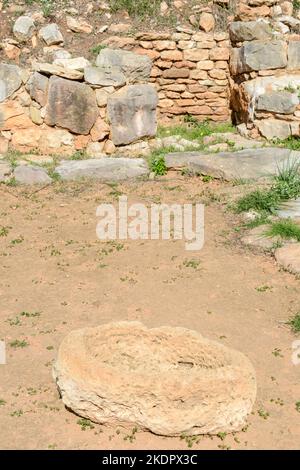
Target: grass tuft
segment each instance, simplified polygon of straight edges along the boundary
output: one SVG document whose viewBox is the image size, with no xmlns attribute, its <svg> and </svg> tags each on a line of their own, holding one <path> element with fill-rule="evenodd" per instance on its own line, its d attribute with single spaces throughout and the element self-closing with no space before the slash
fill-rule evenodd
<svg viewBox="0 0 300 470">
<path fill-rule="evenodd" d="M 295 333 L 300 333 L 300 313 L 298 313 L 293 316 L 287 323 L 291 328 L 291 330 Z"/>
<path fill-rule="evenodd" d="M 290 219 L 284 219 L 271 223 L 270 227 L 266 232 L 266 236 L 271 237 L 275 237 L 279 236 L 283 239 L 294 239 L 298 241 L 300 241 L 300 226 L 294 222 Z"/>
</svg>

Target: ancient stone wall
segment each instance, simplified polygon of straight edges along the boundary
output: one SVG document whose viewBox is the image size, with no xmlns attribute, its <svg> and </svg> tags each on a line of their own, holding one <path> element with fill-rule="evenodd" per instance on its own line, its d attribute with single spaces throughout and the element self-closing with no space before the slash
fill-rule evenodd
<svg viewBox="0 0 300 470">
<path fill-rule="evenodd" d="M 297 17 L 291 2 L 274 0 L 265 0 L 264 2 L 256 0 L 241 1 L 235 20 L 230 24 L 229 29 L 230 37 L 233 48 L 231 54 L 230 66 L 231 78 L 231 102 L 234 120 L 238 123 L 241 131 L 253 137 L 263 136 L 268 139 L 284 139 L 292 136 L 300 136 L 300 110 L 299 92 L 300 88 L 300 21 Z"/>
<path fill-rule="evenodd" d="M 200 121 L 207 119 L 218 122 L 230 121 L 229 96 L 229 37 L 227 32 L 206 32 L 183 28 L 179 28 L 175 33 L 139 33 L 133 38 L 127 38 L 114 36 L 103 42 L 106 47 L 119 47 L 132 50 L 138 54 L 149 56 L 153 63 L 150 81 L 155 84 L 159 94 L 159 121 L 165 122 L 177 116 L 192 115 Z"/>
<path fill-rule="evenodd" d="M 88 155 L 95 157 L 114 153 L 117 146 L 125 146 L 146 137 L 155 137 L 157 126 L 156 110 L 158 101 L 157 92 L 154 85 L 149 83 L 152 64 L 148 57 L 121 50 L 103 49 L 98 56 L 94 66 L 83 58 L 56 58 L 53 63 L 34 63 L 32 71 L 25 70 L 16 65 L 0 63 L 0 153 L 5 153 L 9 147 L 22 152 L 30 152 L 36 149 L 47 154 L 60 154 L 71 155 L 77 150 L 85 150 Z"/>
</svg>

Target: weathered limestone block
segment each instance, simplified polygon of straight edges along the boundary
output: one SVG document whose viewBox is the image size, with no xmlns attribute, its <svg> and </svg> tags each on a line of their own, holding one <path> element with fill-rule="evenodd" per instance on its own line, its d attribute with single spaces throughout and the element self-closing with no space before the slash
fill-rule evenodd
<svg viewBox="0 0 300 470">
<path fill-rule="evenodd" d="M 238 21 L 230 23 L 229 30 L 230 38 L 233 43 L 256 40 L 266 40 L 270 39 L 273 35 L 271 27 L 269 23 L 263 20 L 258 21 L 252 21 L 244 22 Z"/>
<path fill-rule="evenodd" d="M 71 80 L 81 80 L 83 77 L 83 72 L 78 70 L 72 70 L 72 69 L 53 64 L 43 63 L 34 63 L 33 68 L 35 71 L 43 73 L 47 75 L 54 75 Z"/>
<path fill-rule="evenodd" d="M 47 101 L 47 95 L 49 80 L 46 76 L 41 74 L 37 72 L 34 72 L 31 76 L 26 85 L 26 89 L 27 89 L 32 99 L 34 100 L 42 106 L 45 106 Z"/>
<path fill-rule="evenodd" d="M 96 60 L 96 65 L 99 67 L 118 67 L 120 70 L 126 77 L 129 83 L 134 83 L 140 81 L 148 81 L 150 77 L 152 65 L 152 62 L 150 58 L 144 55 L 139 55 L 132 52 L 119 49 L 107 49 L 102 50 L 99 54 Z"/>
<path fill-rule="evenodd" d="M 0 104 L 0 130 L 5 131 L 17 129 L 25 129 L 31 127 L 32 123 L 28 116 L 24 112 L 24 108 L 20 104 L 15 101 L 7 101 L 7 102 Z"/>
<path fill-rule="evenodd" d="M 56 58 L 52 64 L 57 65 L 65 68 L 71 70 L 84 71 L 85 68 L 90 66 L 91 65 L 89 61 L 83 57 L 77 57 L 73 58 Z"/>
<path fill-rule="evenodd" d="M 2 102 L 9 97 L 16 91 L 19 89 L 22 83 L 22 74 L 21 70 L 18 66 L 4 63 L 0 63 L 0 102 Z"/>
<path fill-rule="evenodd" d="M 84 69 L 84 78 L 87 83 L 93 86 L 106 86 L 104 87 L 111 86 L 118 87 L 126 85 L 126 78 L 123 72 L 121 72 L 119 67 L 113 66 L 104 66 L 102 67 L 88 67 Z"/>
<path fill-rule="evenodd" d="M 274 40 L 267 42 L 266 41 L 256 41 L 247 42 L 240 48 L 234 48 L 231 57 L 231 70 L 233 75 L 241 74 L 242 73 L 252 71 L 267 70 L 284 68 L 287 64 L 287 58 L 286 43 L 279 40 Z"/>
<path fill-rule="evenodd" d="M 156 115 L 156 109 L 158 102 L 158 97 L 157 92 L 152 85 L 143 84 L 141 85 L 130 85 L 114 93 L 108 97 L 108 115 L 111 125 L 112 139 L 115 145 L 125 145 L 133 142 L 143 137 L 150 137 L 155 136 L 157 128 Z"/>
<path fill-rule="evenodd" d="M 288 51 L 288 69 L 291 70 L 299 70 L 300 68 L 300 41 L 291 41 L 289 42 Z"/>
<path fill-rule="evenodd" d="M 20 16 L 16 21 L 14 24 L 13 29 L 14 36 L 20 41 L 26 41 L 31 38 L 35 29 L 35 25 L 33 19 L 27 16 Z"/>
<path fill-rule="evenodd" d="M 52 76 L 49 81 L 48 101 L 46 109 L 45 123 L 51 126 L 58 126 L 67 129 L 76 134 L 88 134 L 95 123 L 98 116 L 98 109 L 95 94 L 91 88 L 84 84 L 68 80 L 58 77 Z"/>
<path fill-rule="evenodd" d="M 108 324 L 93 328 L 87 328 L 71 332 L 63 341 L 59 349 L 58 357 L 53 370 L 53 374 L 65 405 L 81 416 L 101 424 L 133 426 L 161 435 L 170 436 L 208 434 L 238 431 L 245 425 L 247 415 L 251 412 L 256 396 L 256 386 L 255 371 L 249 360 L 242 353 L 205 338 L 198 333 L 184 328 L 164 327 L 148 329 L 138 322 L 121 322 Z"/>
<path fill-rule="evenodd" d="M 140 158 L 132 158 L 110 157 L 108 158 L 104 158 L 69 161 L 62 161 L 58 167 L 55 170 L 63 180 L 76 180 L 82 178 L 90 178 L 97 179 L 100 181 L 120 181 L 149 175 L 149 170 L 145 161 Z M 91 155 L 91 148 L 89 154 L 94 157 L 98 155 Z"/>
<path fill-rule="evenodd" d="M 29 165 L 19 165 L 14 171 L 14 177 L 18 183 L 27 185 L 40 184 L 50 184 L 52 181 L 46 171 L 40 167 Z"/>
<path fill-rule="evenodd" d="M 39 34 L 39 35 L 45 42 L 48 46 L 54 45 L 61 44 L 65 41 L 56 23 L 52 23 L 52 24 L 47 25 L 40 29 Z"/>
<path fill-rule="evenodd" d="M 299 104 L 299 99 L 297 93 L 291 93 L 287 91 L 279 91 L 275 92 L 272 92 L 260 95 L 258 98 L 256 105 L 256 110 L 263 111 L 267 111 L 282 114 L 292 114 L 296 109 Z"/>
<path fill-rule="evenodd" d="M 264 137 L 269 140 L 274 139 L 281 139 L 283 140 L 291 136 L 291 130 L 290 123 L 286 121 L 274 119 L 265 119 L 261 120 L 257 120 L 253 122 L 257 127 L 262 135 Z"/>
</svg>

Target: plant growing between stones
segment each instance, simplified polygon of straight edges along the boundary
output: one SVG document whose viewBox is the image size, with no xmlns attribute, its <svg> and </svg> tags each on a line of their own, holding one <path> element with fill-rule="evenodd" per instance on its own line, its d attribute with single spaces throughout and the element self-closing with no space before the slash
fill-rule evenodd
<svg viewBox="0 0 300 470">
<path fill-rule="evenodd" d="M 160 150 L 153 152 L 153 153 L 150 158 L 149 165 L 150 169 L 154 174 L 158 176 L 162 176 L 166 174 L 167 170 L 166 163 L 165 165 L 164 153 Z"/>
<path fill-rule="evenodd" d="M 239 213 L 253 210 L 265 215 L 268 214 L 273 214 L 276 210 L 281 202 L 300 196 L 300 176 L 299 172 L 300 168 L 300 164 L 299 160 L 292 161 L 288 160 L 281 168 L 278 168 L 278 174 L 274 177 L 272 186 L 268 189 L 261 189 L 255 190 L 247 194 L 238 200 L 235 206 L 235 211 Z"/>
<path fill-rule="evenodd" d="M 270 237 L 275 237 L 279 236 L 283 239 L 296 239 L 294 240 L 300 241 L 300 225 L 297 224 L 290 219 L 284 219 L 278 221 L 272 222 L 269 228 L 265 233 L 265 236 Z"/>
</svg>

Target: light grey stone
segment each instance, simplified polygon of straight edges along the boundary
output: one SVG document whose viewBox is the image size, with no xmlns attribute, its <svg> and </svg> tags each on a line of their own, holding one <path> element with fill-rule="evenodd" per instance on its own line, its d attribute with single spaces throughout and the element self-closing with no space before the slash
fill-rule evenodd
<svg viewBox="0 0 300 470">
<path fill-rule="evenodd" d="M 0 182 L 4 182 L 11 173 L 12 172 L 12 168 L 10 164 L 9 163 L 4 161 L 0 161 Z"/>
<path fill-rule="evenodd" d="M 96 60 L 96 65 L 99 67 L 105 67 L 109 66 L 113 67 L 117 67 L 123 72 L 127 79 L 128 83 L 133 83 L 143 81 L 148 81 L 150 77 L 152 66 L 152 62 L 150 58 L 144 55 L 136 54 L 132 52 L 119 49 L 111 49 L 107 48 L 102 50 L 99 54 Z"/>
<path fill-rule="evenodd" d="M 41 106 L 45 106 L 47 101 L 47 95 L 49 80 L 46 76 L 41 74 L 37 72 L 34 72 L 31 76 L 29 80 L 26 85 L 26 88 L 30 95 L 32 99 L 39 103 Z"/>
<path fill-rule="evenodd" d="M 291 70 L 299 70 L 300 66 L 300 41 L 291 41 L 289 42 L 288 51 L 288 69 Z"/>
<path fill-rule="evenodd" d="M 33 19 L 28 16 L 20 16 L 16 21 L 14 24 L 13 29 L 14 36 L 20 41 L 26 41 L 31 38 L 35 29 L 35 25 Z"/>
<path fill-rule="evenodd" d="M 84 78 L 87 83 L 93 86 L 98 86 L 96 87 L 105 86 L 111 86 L 118 87 L 126 85 L 126 79 L 125 75 L 121 72 L 119 67 L 113 66 L 104 66 L 102 67 L 88 67 L 84 69 Z"/>
<path fill-rule="evenodd" d="M 259 96 L 256 105 L 256 109 L 262 111 L 266 111 L 283 114 L 292 114 L 295 110 L 299 103 L 299 99 L 297 93 L 292 93 L 285 91 L 279 91 L 275 92 L 271 92 Z"/>
<path fill-rule="evenodd" d="M 263 137 L 265 137 L 267 140 L 278 139 L 284 140 L 291 136 L 292 132 L 290 122 L 286 121 L 274 119 L 263 119 L 254 121 L 255 126 L 256 125 Z"/>
<path fill-rule="evenodd" d="M 47 25 L 40 29 L 39 34 L 40 37 L 45 41 L 48 46 L 54 45 L 61 44 L 65 41 L 62 34 L 59 29 L 58 25 L 56 23 L 52 23 L 52 24 Z"/>
<path fill-rule="evenodd" d="M 278 40 L 266 41 L 256 41 L 247 42 L 240 48 L 233 48 L 231 56 L 231 70 L 234 75 L 240 74 L 245 72 L 276 69 L 284 68 L 287 64 L 287 51 L 286 42 Z"/>
<path fill-rule="evenodd" d="M 10 64 L 0 63 L 0 102 L 2 102 L 9 97 L 16 91 L 19 89 L 22 83 L 22 74 L 21 70 L 18 66 Z"/>
<path fill-rule="evenodd" d="M 281 204 L 276 212 L 279 217 L 282 218 L 300 219 L 300 198 L 295 199 L 291 200 L 285 202 Z"/>
<path fill-rule="evenodd" d="M 43 73 L 47 75 L 54 75 L 71 80 L 81 80 L 83 77 L 83 72 L 78 70 L 73 70 L 60 66 L 54 64 L 44 63 L 33 63 L 33 68 L 35 71 Z"/>
<path fill-rule="evenodd" d="M 74 180 L 82 178 L 90 178 L 97 179 L 101 181 L 117 181 L 149 175 L 149 170 L 144 160 L 139 158 L 122 158 L 108 157 L 106 158 L 81 160 L 77 161 L 62 161 L 58 167 L 55 170 L 63 180 Z"/>
<path fill-rule="evenodd" d="M 140 85 L 130 85 L 121 89 L 121 90 L 108 96 L 108 116 L 111 124 L 112 138 L 115 145 L 124 145 L 129 144 L 144 137 L 151 137 L 155 136 L 157 128 L 156 113 L 156 109 L 158 102 L 158 97 L 156 89 L 151 85 L 144 84 Z"/>
<path fill-rule="evenodd" d="M 253 180 L 272 177 L 278 173 L 278 169 L 288 161 L 298 160 L 300 157 L 300 152 L 295 152 L 288 149 L 280 148 L 263 148 L 259 149 L 250 149 L 233 152 L 228 152 L 216 154 L 206 154 L 198 152 L 170 153 L 165 156 L 166 167 L 169 169 L 173 168 L 178 169 L 187 168 L 194 172 L 230 181 L 238 179 Z"/>
<path fill-rule="evenodd" d="M 238 21 L 232 22 L 229 27 L 229 32 L 231 41 L 235 43 L 240 42 L 256 40 L 265 40 L 270 39 L 273 35 L 272 30 L 270 24 L 263 20 L 261 21 L 246 21 L 248 22 Z"/>
<path fill-rule="evenodd" d="M 38 184 L 49 184 L 53 181 L 51 179 L 45 170 L 39 167 L 28 165 L 19 165 L 14 171 L 13 175 L 17 182 L 21 184 L 29 185 Z"/>
<path fill-rule="evenodd" d="M 83 57 L 78 57 L 74 58 L 58 58 L 53 61 L 54 65 L 57 65 L 63 67 L 67 69 L 74 70 L 84 71 L 85 68 L 90 66 L 90 62 L 88 60 Z"/>
<path fill-rule="evenodd" d="M 48 102 L 47 101 L 45 123 L 51 126 L 58 126 L 67 129 L 76 134 L 80 134 L 87 135 L 95 123 L 99 113 L 95 94 L 91 88 L 87 85 L 58 77 L 52 76 L 49 81 Z"/>
</svg>

